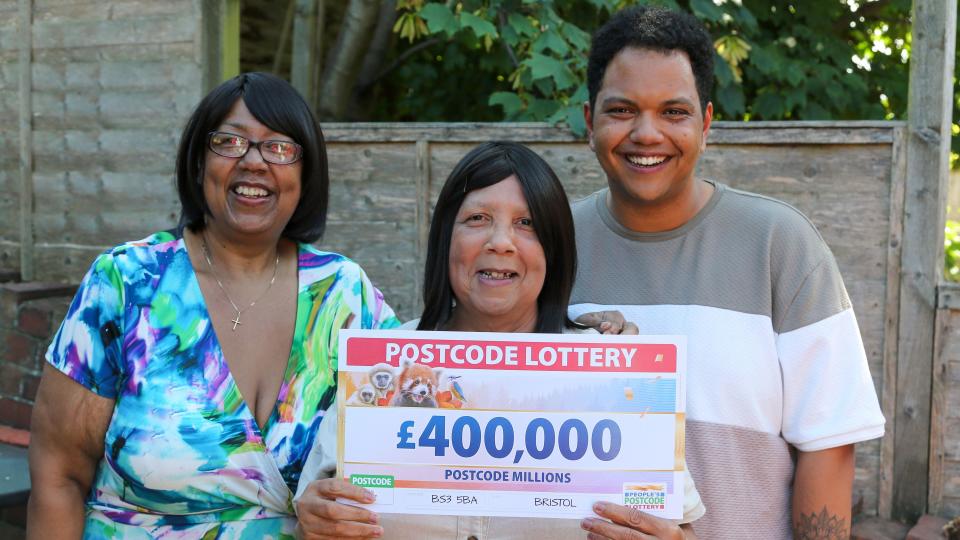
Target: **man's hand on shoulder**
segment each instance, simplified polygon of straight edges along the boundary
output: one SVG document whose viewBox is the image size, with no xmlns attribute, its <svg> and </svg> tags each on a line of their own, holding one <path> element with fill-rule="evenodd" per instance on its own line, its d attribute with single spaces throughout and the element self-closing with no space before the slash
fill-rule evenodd
<svg viewBox="0 0 960 540">
<path fill-rule="evenodd" d="M 639 329 L 637 325 L 626 320 L 623 314 L 619 311 L 610 310 L 586 313 L 576 318 L 574 322 L 593 328 L 602 334 L 619 335 L 639 335 Z"/>
</svg>

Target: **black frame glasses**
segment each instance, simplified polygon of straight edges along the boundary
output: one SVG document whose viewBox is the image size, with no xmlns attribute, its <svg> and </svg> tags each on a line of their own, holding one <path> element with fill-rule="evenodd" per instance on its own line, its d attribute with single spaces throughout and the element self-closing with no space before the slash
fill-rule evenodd
<svg viewBox="0 0 960 540">
<path fill-rule="evenodd" d="M 248 153 L 251 148 L 256 148 L 265 162 L 280 165 L 289 165 L 295 163 L 301 159 L 303 151 L 302 146 L 295 142 L 283 140 L 266 140 L 257 142 L 243 136 L 232 133 L 219 131 L 210 131 L 208 135 L 207 146 L 213 152 L 223 157 L 241 159 Z M 217 143 L 215 138 L 220 136 L 235 140 L 235 145 L 227 146 Z M 285 161 L 286 151 L 275 151 L 270 149 L 270 145 L 274 145 L 280 148 L 288 148 L 292 150 L 292 156 Z M 264 150 L 266 144 L 266 153 Z"/>
</svg>

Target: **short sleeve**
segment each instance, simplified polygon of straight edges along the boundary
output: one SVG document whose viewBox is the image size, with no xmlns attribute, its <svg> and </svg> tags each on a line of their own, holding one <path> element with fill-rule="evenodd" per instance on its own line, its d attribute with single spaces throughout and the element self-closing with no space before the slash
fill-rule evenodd
<svg viewBox="0 0 960 540">
<path fill-rule="evenodd" d="M 364 271 L 358 268 L 361 287 L 361 328 L 384 329 L 392 329 L 400 326 L 400 322 L 395 315 L 391 307 L 385 302 L 383 294 L 372 283 Z"/>
<path fill-rule="evenodd" d="M 123 331 L 123 283 L 112 254 L 106 253 L 97 258 L 84 278 L 68 310 L 67 314 L 46 353 L 47 362 L 88 389 L 103 397 L 113 399 L 117 397 L 121 378 Z"/>
<path fill-rule="evenodd" d="M 776 343 L 783 376 L 783 411 L 781 432 L 784 439 L 801 451 L 817 451 L 880 437 L 884 434 L 884 421 L 855 315 L 846 297 L 840 275 L 830 257 L 805 279 L 784 319 L 789 330 L 777 334 Z"/>
</svg>

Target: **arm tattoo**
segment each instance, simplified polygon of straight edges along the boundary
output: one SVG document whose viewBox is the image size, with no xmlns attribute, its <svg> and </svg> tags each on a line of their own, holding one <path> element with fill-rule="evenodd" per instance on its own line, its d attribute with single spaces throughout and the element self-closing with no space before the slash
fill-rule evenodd
<svg viewBox="0 0 960 540">
<path fill-rule="evenodd" d="M 796 540 L 845 540 L 849 538 L 850 533 L 845 520 L 836 515 L 829 514 L 825 505 L 819 514 L 815 512 L 808 515 L 800 514 L 798 523 L 794 523 L 794 536 Z"/>
</svg>

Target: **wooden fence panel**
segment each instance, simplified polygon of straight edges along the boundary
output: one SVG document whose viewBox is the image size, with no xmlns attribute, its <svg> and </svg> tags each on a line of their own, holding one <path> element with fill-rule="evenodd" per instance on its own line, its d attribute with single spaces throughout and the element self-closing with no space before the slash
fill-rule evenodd
<svg viewBox="0 0 960 540">
<path fill-rule="evenodd" d="M 884 374 L 895 372 L 897 313 L 896 304 L 900 259 L 898 253 L 902 223 L 902 154 L 895 143 L 902 138 L 903 124 L 868 122 L 851 123 L 735 124 L 715 123 L 698 174 L 744 189 L 776 197 L 797 207 L 814 222 L 835 254 L 857 314 L 874 381 L 878 390 L 884 389 Z M 589 147 L 564 129 L 534 124 L 332 124 L 324 127 L 328 143 L 331 183 L 328 227 L 319 247 L 346 254 L 361 264 L 404 320 L 418 315 L 430 209 L 445 179 L 457 161 L 478 142 L 505 138 L 526 143 L 549 161 L 574 200 L 606 186 L 605 177 Z M 142 159 L 138 169 L 132 161 L 118 161 L 115 167 L 57 158 L 57 151 L 69 143 L 61 129 L 40 126 L 36 178 L 36 258 L 39 279 L 78 280 L 96 253 L 108 246 L 175 225 L 177 212 L 172 175 L 176 133 L 174 126 L 166 125 L 151 135 L 162 152 Z M 882 456 L 880 440 L 858 445 L 855 496 L 865 514 L 876 514 L 889 500 L 889 479 L 880 473 L 890 469 L 890 451 Z M 122 135 L 147 135 L 125 127 L 98 130 L 98 138 L 114 137 L 117 153 L 133 151 Z"/>
<path fill-rule="evenodd" d="M 331 189 L 328 217 L 328 227 L 320 246 L 325 249 L 342 253 L 358 261 L 370 274 L 375 283 L 383 290 L 394 309 L 405 315 L 413 312 L 413 305 L 420 267 L 417 259 L 416 240 L 417 221 L 416 158 L 413 143 L 360 143 L 345 142 L 328 145 L 328 155 L 331 171 Z"/>
<path fill-rule="evenodd" d="M 18 2 L 14 0 L 0 0 L 0 192 L 5 194 L 0 201 L 0 268 L 20 268 L 20 224 L 18 219 L 20 212 L 19 127 L 20 108 L 19 85 L 20 72 L 19 51 L 20 32 Z"/>
<path fill-rule="evenodd" d="M 33 4 L 31 86 L 31 130 L 33 170 L 33 214 L 27 222 L 33 227 L 34 280 L 77 279 L 103 247 L 175 224 L 179 206 L 172 184 L 173 158 L 184 120 L 202 96 L 203 71 L 200 44 L 200 3 L 189 0 L 155 2 L 144 0 L 120 0 L 113 2 L 37 2 Z M 1 2 L 0 11 L 0 79 L 0 188 L 5 193 L 18 193 L 19 175 L 7 152 L 16 158 L 17 124 L 11 116 L 11 89 L 17 90 L 16 54 L 19 44 L 10 30 L 9 2 Z M 9 268 L 20 247 L 21 227 L 17 226 L 21 208 L 9 206 L 14 197 L 4 196 L 0 205 L 0 264 Z"/>
<path fill-rule="evenodd" d="M 933 380 L 933 390 L 931 402 L 931 417 L 929 493 L 929 512 L 946 517 L 960 516 L 960 284 L 940 285 L 935 342 Z"/>
</svg>

